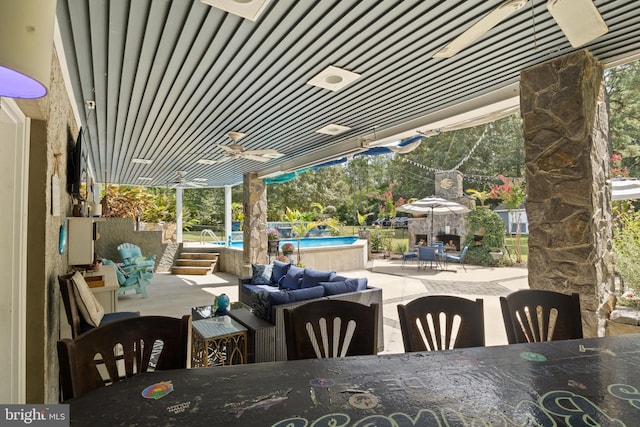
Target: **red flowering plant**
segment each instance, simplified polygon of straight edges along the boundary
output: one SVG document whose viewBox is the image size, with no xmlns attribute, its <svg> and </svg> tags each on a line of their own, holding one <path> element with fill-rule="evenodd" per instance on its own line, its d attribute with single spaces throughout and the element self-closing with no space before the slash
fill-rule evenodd
<svg viewBox="0 0 640 427">
<path fill-rule="evenodd" d="M 522 263 L 522 252 L 520 244 L 521 230 L 520 226 L 521 214 L 519 210 L 526 197 L 526 189 L 524 179 L 520 178 L 508 178 L 499 173 L 498 178 L 502 181 L 502 185 L 493 185 L 489 184 L 490 193 L 487 197 L 500 199 L 508 209 L 511 216 L 512 210 L 516 210 L 516 234 L 514 252 L 516 256 L 516 263 Z"/>
<path fill-rule="evenodd" d="M 622 165 L 622 155 L 615 153 L 613 153 L 610 159 L 610 177 L 628 177 L 630 173 L 628 167 Z"/>
</svg>

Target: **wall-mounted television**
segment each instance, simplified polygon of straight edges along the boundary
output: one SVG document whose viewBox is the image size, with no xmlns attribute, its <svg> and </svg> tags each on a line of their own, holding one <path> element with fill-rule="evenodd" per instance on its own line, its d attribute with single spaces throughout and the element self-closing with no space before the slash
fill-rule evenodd
<svg viewBox="0 0 640 427">
<path fill-rule="evenodd" d="M 75 140 L 75 142 L 71 136 L 68 146 L 67 177 L 67 190 L 74 198 L 81 198 L 81 189 L 83 165 L 82 138 L 83 132 L 81 127 Z"/>
</svg>

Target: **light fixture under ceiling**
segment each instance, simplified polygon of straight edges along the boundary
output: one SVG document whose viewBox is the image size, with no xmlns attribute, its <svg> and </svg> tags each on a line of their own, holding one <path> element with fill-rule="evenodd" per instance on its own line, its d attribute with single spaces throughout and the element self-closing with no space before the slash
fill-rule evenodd
<svg viewBox="0 0 640 427">
<path fill-rule="evenodd" d="M 591 0 L 547 0 L 547 8 L 570 43 L 575 48 L 579 47 L 607 33 L 608 29 L 607 25 L 594 4 Z"/>
<path fill-rule="evenodd" d="M 334 91 L 340 90 L 359 78 L 361 77 L 361 75 L 335 66 L 329 66 L 307 82 L 310 85 Z"/>
<path fill-rule="evenodd" d="M 256 21 L 269 4 L 271 0 L 201 0 L 202 3 L 209 5 L 252 21 Z"/>
<path fill-rule="evenodd" d="M 2 3 L 2 12 L 0 16 L 0 96 L 15 98 L 39 98 L 46 95 L 50 77 L 53 39 L 54 21 L 56 6 L 56 0 L 22 0 Z"/>
<path fill-rule="evenodd" d="M 338 135 L 347 131 L 351 129 L 351 128 L 346 126 L 335 124 L 329 124 L 315 131 L 322 134 L 333 135 Z"/>
</svg>

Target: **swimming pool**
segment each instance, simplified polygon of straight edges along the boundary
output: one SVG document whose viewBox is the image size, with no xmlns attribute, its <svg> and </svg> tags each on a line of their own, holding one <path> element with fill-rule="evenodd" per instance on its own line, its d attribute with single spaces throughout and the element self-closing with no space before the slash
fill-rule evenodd
<svg viewBox="0 0 640 427">
<path fill-rule="evenodd" d="M 325 247 L 334 246 L 351 245 L 358 240 L 357 236 L 333 236 L 329 237 L 324 237 L 302 238 L 299 240 L 300 244 L 300 248 L 306 248 Z M 298 239 L 281 239 L 279 242 L 280 249 L 284 243 L 292 243 L 297 250 L 298 244 Z M 241 241 L 231 241 L 231 248 L 243 248 L 243 242 Z"/>
</svg>

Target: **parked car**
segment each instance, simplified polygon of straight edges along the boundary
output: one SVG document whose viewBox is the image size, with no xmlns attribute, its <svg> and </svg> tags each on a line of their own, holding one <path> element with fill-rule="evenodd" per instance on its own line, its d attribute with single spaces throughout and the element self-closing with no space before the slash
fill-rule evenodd
<svg viewBox="0 0 640 427">
<path fill-rule="evenodd" d="M 395 228 L 407 228 L 408 226 L 408 217 L 395 217 L 393 220 L 394 229 Z"/>
<path fill-rule="evenodd" d="M 387 227 L 391 226 L 391 219 L 389 218 L 381 217 L 383 218 L 379 218 L 373 221 L 372 225 L 375 226 Z"/>
</svg>

